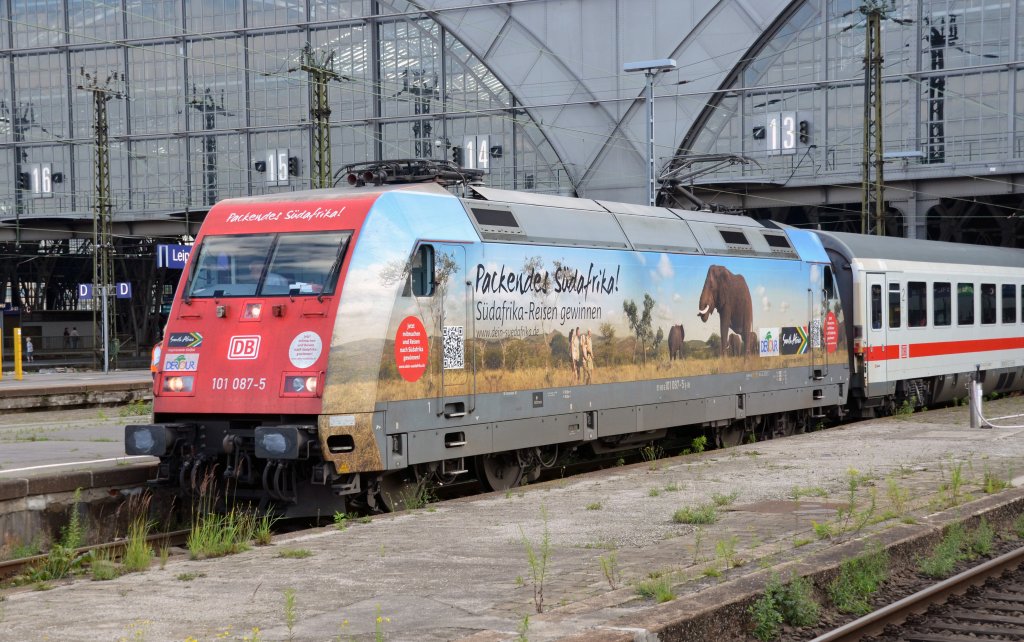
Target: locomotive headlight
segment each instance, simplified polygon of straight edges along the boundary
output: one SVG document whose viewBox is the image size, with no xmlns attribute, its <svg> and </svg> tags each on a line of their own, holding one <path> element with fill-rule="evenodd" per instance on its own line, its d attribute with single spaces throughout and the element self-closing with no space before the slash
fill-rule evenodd
<svg viewBox="0 0 1024 642">
<path fill-rule="evenodd" d="M 164 378 L 162 390 L 166 392 L 177 393 L 188 393 L 193 391 L 194 376 L 170 376 Z"/>
<path fill-rule="evenodd" d="M 245 305 L 243 312 L 243 318 L 250 320 L 258 320 L 260 317 L 262 306 L 260 303 L 249 303 Z"/>
<path fill-rule="evenodd" d="M 283 393 L 289 395 L 295 395 L 309 396 L 317 394 L 319 379 L 317 375 L 287 375 L 284 379 L 284 384 Z"/>
<path fill-rule="evenodd" d="M 303 459 L 309 456 L 309 445 L 312 440 L 311 431 L 315 430 L 313 426 L 290 426 L 258 426 L 254 431 L 255 453 L 256 457 L 266 459 Z"/>
</svg>

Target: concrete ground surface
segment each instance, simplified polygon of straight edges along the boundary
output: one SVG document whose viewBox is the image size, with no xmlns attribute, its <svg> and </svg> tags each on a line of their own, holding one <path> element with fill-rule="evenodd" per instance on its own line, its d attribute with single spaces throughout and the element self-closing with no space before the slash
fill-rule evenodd
<svg viewBox="0 0 1024 642">
<path fill-rule="evenodd" d="M 0 382 L 0 481 L 6 478 L 57 474 L 129 462 L 156 461 L 149 458 L 126 458 L 123 452 L 124 424 L 150 421 L 151 376 L 148 370 L 113 371 L 109 373 L 46 370 L 41 372 L 26 373 L 20 382 L 7 372 Z M 120 404 L 112 407 L 91 407 L 96 403 Z M 73 407 L 88 403 L 87 409 Z"/>
<path fill-rule="evenodd" d="M 984 497 L 983 478 L 1014 479 L 1024 474 L 1024 428 L 969 429 L 966 406 L 848 425 L 818 432 L 694 455 L 665 458 L 383 516 L 277 537 L 272 545 L 217 559 L 194 561 L 176 552 L 164 567 L 100 582 L 85 578 L 40 591 L 27 587 L 9 592 L 0 603 L 0 640 L 199 640 L 232 639 L 293 640 L 376 639 L 420 641 L 460 639 L 541 641 L 573 636 L 580 640 L 625 634 L 637 640 L 658 639 L 645 632 L 684 605 L 722 599 L 722 590 L 772 565 L 812 556 L 874 531 L 907 528 L 906 521 L 926 525 L 934 512 Z M 659 604 L 638 595 L 637 585 L 653 576 L 665 577 L 679 600 Z M 718 498 L 717 521 L 700 527 L 673 521 L 675 511 L 712 504 Z M 550 550 L 543 585 L 544 614 L 537 614 L 534 575 L 527 553 L 530 548 L 539 556 Z M 1016 397 L 985 403 L 985 416 L 1024 414 L 1024 398 Z M 881 522 L 862 526 L 838 517 L 835 509 L 847 503 L 853 486 L 853 514 Z M 833 539 L 818 539 L 812 521 L 829 525 L 838 535 Z M 1018 417 L 1003 423 L 1024 424 Z"/>
</svg>

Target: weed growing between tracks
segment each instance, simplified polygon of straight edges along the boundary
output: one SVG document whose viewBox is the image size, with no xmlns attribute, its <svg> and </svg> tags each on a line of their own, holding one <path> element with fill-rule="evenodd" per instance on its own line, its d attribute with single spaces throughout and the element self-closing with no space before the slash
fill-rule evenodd
<svg viewBox="0 0 1024 642">
<path fill-rule="evenodd" d="M 151 415 L 153 408 L 153 402 L 142 399 L 138 399 L 120 408 L 118 413 L 120 417 L 140 416 Z"/>
<path fill-rule="evenodd" d="M 84 537 L 84 528 L 80 520 L 79 507 L 81 500 L 81 488 L 77 488 L 73 496 L 72 503 L 68 524 L 62 529 L 62 534 L 60 540 L 52 544 L 46 558 L 41 567 L 33 570 L 29 575 L 29 580 L 39 585 L 51 580 L 61 579 L 69 575 L 85 563 L 87 555 L 78 555 L 75 550 L 83 545 Z"/>
<path fill-rule="evenodd" d="M 932 578 L 944 578 L 950 574 L 956 563 L 966 558 L 965 550 L 967 541 L 966 533 L 962 525 L 958 524 L 949 528 L 943 538 L 928 557 L 922 558 L 919 562 L 919 569 L 925 575 Z"/>
<path fill-rule="evenodd" d="M 147 492 L 143 494 L 132 496 L 127 503 L 127 509 L 133 517 L 129 525 L 122 561 L 124 572 L 135 572 L 148 570 L 155 554 L 148 541 L 148 537 L 151 529 L 154 524 L 148 517 L 151 497 Z"/>
<path fill-rule="evenodd" d="M 860 616 L 871 611 L 871 599 L 889 575 L 889 557 L 887 551 L 883 550 L 880 545 L 875 544 L 869 551 L 855 558 L 845 561 L 841 564 L 838 577 L 828 585 L 828 594 L 838 610 L 843 613 L 850 613 Z"/>
<path fill-rule="evenodd" d="M 207 476 L 200 485 L 200 499 L 193 509 L 192 523 L 186 545 L 189 550 L 191 559 L 199 559 L 222 556 L 248 550 L 251 542 L 261 545 L 270 544 L 272 528 L 277 519 L 267 514 L 260 516 L 254 511 L 246 510 L 236 506 L 226 513 L 218 513 L 215 509 L 216 500 L 212 489 L 216 487 L 211 477 Z"/>
<path fill-rule="evenodd" d="M 817 623 L 820 615 L 820 606 L 813 596 L 813 584 L 809 578 L 791 576 L 790 582 L 784 585 L 778 576 L 773 574 L 766 587 L 764 595 L 748 609 L 755 623 L 754 636 L 761 640 L 771 640 L 777 638 L 782 623 L 800 627 L 810 626 Z"/>
</svg>

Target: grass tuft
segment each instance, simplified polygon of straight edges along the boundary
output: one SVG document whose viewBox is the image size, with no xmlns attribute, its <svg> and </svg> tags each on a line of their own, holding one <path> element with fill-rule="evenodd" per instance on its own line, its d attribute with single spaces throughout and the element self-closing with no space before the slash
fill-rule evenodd
<svg viewBox="0 0 1024 642">
<path fill-rule="evenodd" d="M 966 556 L 964 552 L 967 541 L 967 536 L 962 526 L 958 524 L 949 528 L 945 536 L 935 548 L 930 556 L 919 560 L 919 567 L 922 573 L 929 577 L 936 578 L 943 578 L 949 576 L 958 561 L 964 560 Z"/>
<path fill-rule="evenodd" d="M 675 599 L 676 595 L 673 590 L 668 576 L 664 575 L 659 575 L 638 582 L 636 586 L 636 591 L 639 596 L 649 599 L 653 599 L 659 603 L 667 602 Z"/>
<path fill-rule="evenodd" d="M 689 507 L 685 507 L 676 511 L 672 516 L 673 522 L 684 524 L 701 524 L 703 525 L 715 523 L 718 518 L 718 514 L 714 505 L 707 504 L 695 508 Z"/>
<path fill-rule="evenodd" d="M 778 637 L 783 623 L 796 627 L 812 626 L 819 621 L 820 607 L 813 597 L 813 588 L 810 579 L 792 576 L 789 583 L 783 585 L 778 575 L 773 575 L 766 586 L 764 595 L 755 602 L 748 610 L 754 624 L 753 635 L 761 640 L 771 640 Z"/>
<path fill-rule="evenodd" d="M 278 556 L 279 558 L 294 559 L 304 559 L 312 556 L 312 552 L 308 549 L 284 549 L 279 552 Z"/>
<path fill-rule="evenodd" d="M 889 568 L 889 554 L 879 546 L 860 556 L 843 562 L 840 568 L 838 577 L 828 585 L 829 596 L 840 612 L 863 615 L 871 611 L 870 600 L 888 576 Z"/>
</svg>

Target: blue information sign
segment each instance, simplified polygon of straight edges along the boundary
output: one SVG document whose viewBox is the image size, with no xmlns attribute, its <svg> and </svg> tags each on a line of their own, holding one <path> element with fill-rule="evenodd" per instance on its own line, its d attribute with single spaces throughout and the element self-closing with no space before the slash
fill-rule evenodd
<svg viewBox="0 0 1024 642">
<path fill-rule="evenodd" d="M 93 288 L 92 284 L 80 283 L 78 286 L 78 298 L 81 300 L 91 300 L 93 297 Z"/>
<path fill-rule="evenodd" d="M 188 245 L 166 244 L 158 244 L 156 253 L 157 267 L 160 268 L 183 269 L 188 261 L 192 246 Z"/>
</svg>

